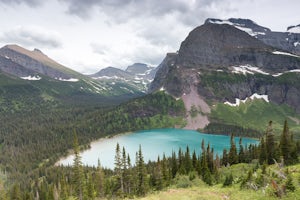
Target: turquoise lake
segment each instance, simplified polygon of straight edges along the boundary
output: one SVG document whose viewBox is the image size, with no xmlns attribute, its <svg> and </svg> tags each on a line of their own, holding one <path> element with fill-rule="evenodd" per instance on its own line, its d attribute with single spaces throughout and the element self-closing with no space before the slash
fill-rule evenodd
<svg viewBox="0 0 300 200">
<path fill-rule="evenodd" d="M 97 166 L 98 160 L 99 159 L 103 167 L 114 168 L 114 160 L 116 144 L 119 143 L 121 148 L 124 146 L 127 153 L 129 153 L 131 160 L 134 164 L 135 159 L 135 155 L 141 145 L 145 163 L 149 160 L 156 160 L 159 154 L 161 158 L 164 152 L 167 156 L 171 156 L 172 151 L 178 152 L 179 148 L 185 151 L 187 145 L 189 146 L 191 154 L 195 150 L 198 155 L 201 151 L 201 143 L 203 138 L 205 142 L 205 147 L 209 142 L 212 149 L 214 147 L 214 152 L 222 155 L 224 148 L 229 149 L 230 147 L 230 136 L 205 134 L 190 130 L 174 129 L 156 129 L 150 130 L 140 131 L 128 134 L 121 135 L 110 138 L 100 139 L 91 143 L 91 148 L 80 153 L 84 165 Z M 72 165 L 74 157 L 75 156 L 71 155 L 61 159 L 57 164 L 66 165 Z M 257 144 L 258 140 L 247 138 L 242 138 L 243 145 Z M 238 147 L 239 137 L 235 137 L 235 141 Z"/>
</svg>

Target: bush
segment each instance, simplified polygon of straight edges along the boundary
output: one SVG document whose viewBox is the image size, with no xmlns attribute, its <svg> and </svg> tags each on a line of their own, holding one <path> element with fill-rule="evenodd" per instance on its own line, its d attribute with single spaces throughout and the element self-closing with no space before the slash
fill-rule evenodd
<svg viewBox="0 0 300 200">
<path fill-rule="evenodd" d="M 231 173 L 228 177 L 227 175 L 223 184 L 223 187 L 230 186 L 231 186 L 233 181 L 233 177 Z"/>
</svg>

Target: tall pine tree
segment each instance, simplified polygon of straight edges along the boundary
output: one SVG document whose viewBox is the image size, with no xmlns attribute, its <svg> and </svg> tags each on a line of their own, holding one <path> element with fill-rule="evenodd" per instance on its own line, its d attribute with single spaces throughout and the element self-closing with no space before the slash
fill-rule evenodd
<svg viewBox="0 0 300 200">
<path fill-rule="evenodd" d="M 74 153 L 73 174 L 73 182 L 75 186 L 75 188 L 76 196 L 80 199 L 78 200 L 83 200 L 87 199 L 86 181 L 85 178 L 82 164 L 81 157 L 79 153 L 79 147 L 78 140 L 76 132 L 74 132 L 74 139 L 73 143 Z"/>
</svg>

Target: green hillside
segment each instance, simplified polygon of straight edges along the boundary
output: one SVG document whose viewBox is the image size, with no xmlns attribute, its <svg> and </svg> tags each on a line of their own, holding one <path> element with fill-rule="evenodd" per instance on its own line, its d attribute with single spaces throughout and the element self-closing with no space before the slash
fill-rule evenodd
<svg viewBox="0 0 300 200">
<path fill-rule="evenodd" d="M 214 122 L 226 125 L 233 125 L 242 127 L 246 129 L 250 129 L 257 130 L 263 132 L 265 131 L 265 126 L 271 119 L 273 122 L 273 127 L 275 132 L 279 134 L 282 130 L 283 126 L 282 125 L 284 120 L 287 119 L 290 126 L 290 130 L 295 133 L 300 133 L 300 115 L 298 114 L 291 108 L 286 105 L 276 105 L 272 103 L 268 103 L 263 100 L 249 100 L 245 103 L 242 103 L 238 106 L 235 107 L 220 103 L 215 106 L 212 110 L 211 116 L 212 122 Z"/>
</svg>

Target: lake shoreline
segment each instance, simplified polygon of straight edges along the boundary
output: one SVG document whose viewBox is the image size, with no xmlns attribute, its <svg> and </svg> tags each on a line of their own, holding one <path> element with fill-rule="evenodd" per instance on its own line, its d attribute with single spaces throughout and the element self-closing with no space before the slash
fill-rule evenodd
<svg viewBox="0 0 300 200">
<path fill-rule="evenodd" d="M 103 167 L 110 168 L 114 162 L 114 156 L 116 144 L 119 143 L 120 147 L 124 147 L 133 159 L 141 144 L 145 160 L 156 160 L 158 156 L 162 156 L 163 154 L 170 155 L 172 151 L 178 152 L 179 148 L 184 149 L 189 146 L 191 151 L 195 150 L 198 155 L 201 151 L 201 141 L 204 139 L 206 146 L 209 142 L 211 146 L 214 146 L 215 152 L 221 155 L 224 148 L 229 149 L 230 145 L 230 136 L 226 135 L 201 133 L 199 131 L 171 128 L 164 129 L 163 127 L 158 129 L 151 129 L 132 132 L 126 132 L 103 137 L 93 141 L 89 145 L 91 148 L 84 150 L 80 152 L 83 164 L 90 166 L 97 166 L 97 160 L 99 159 Z M 67 156 L 62 157 L 54 164 L 58 166 L 71 166 L 75 155 L 70 152 Z M 243 145 L 257 144 L 259 140 L 255 139 L 245 138 L 243 141 Z M 235 137 L 235 142 L 239 143 L 239 137 Z"/>
</svg>

